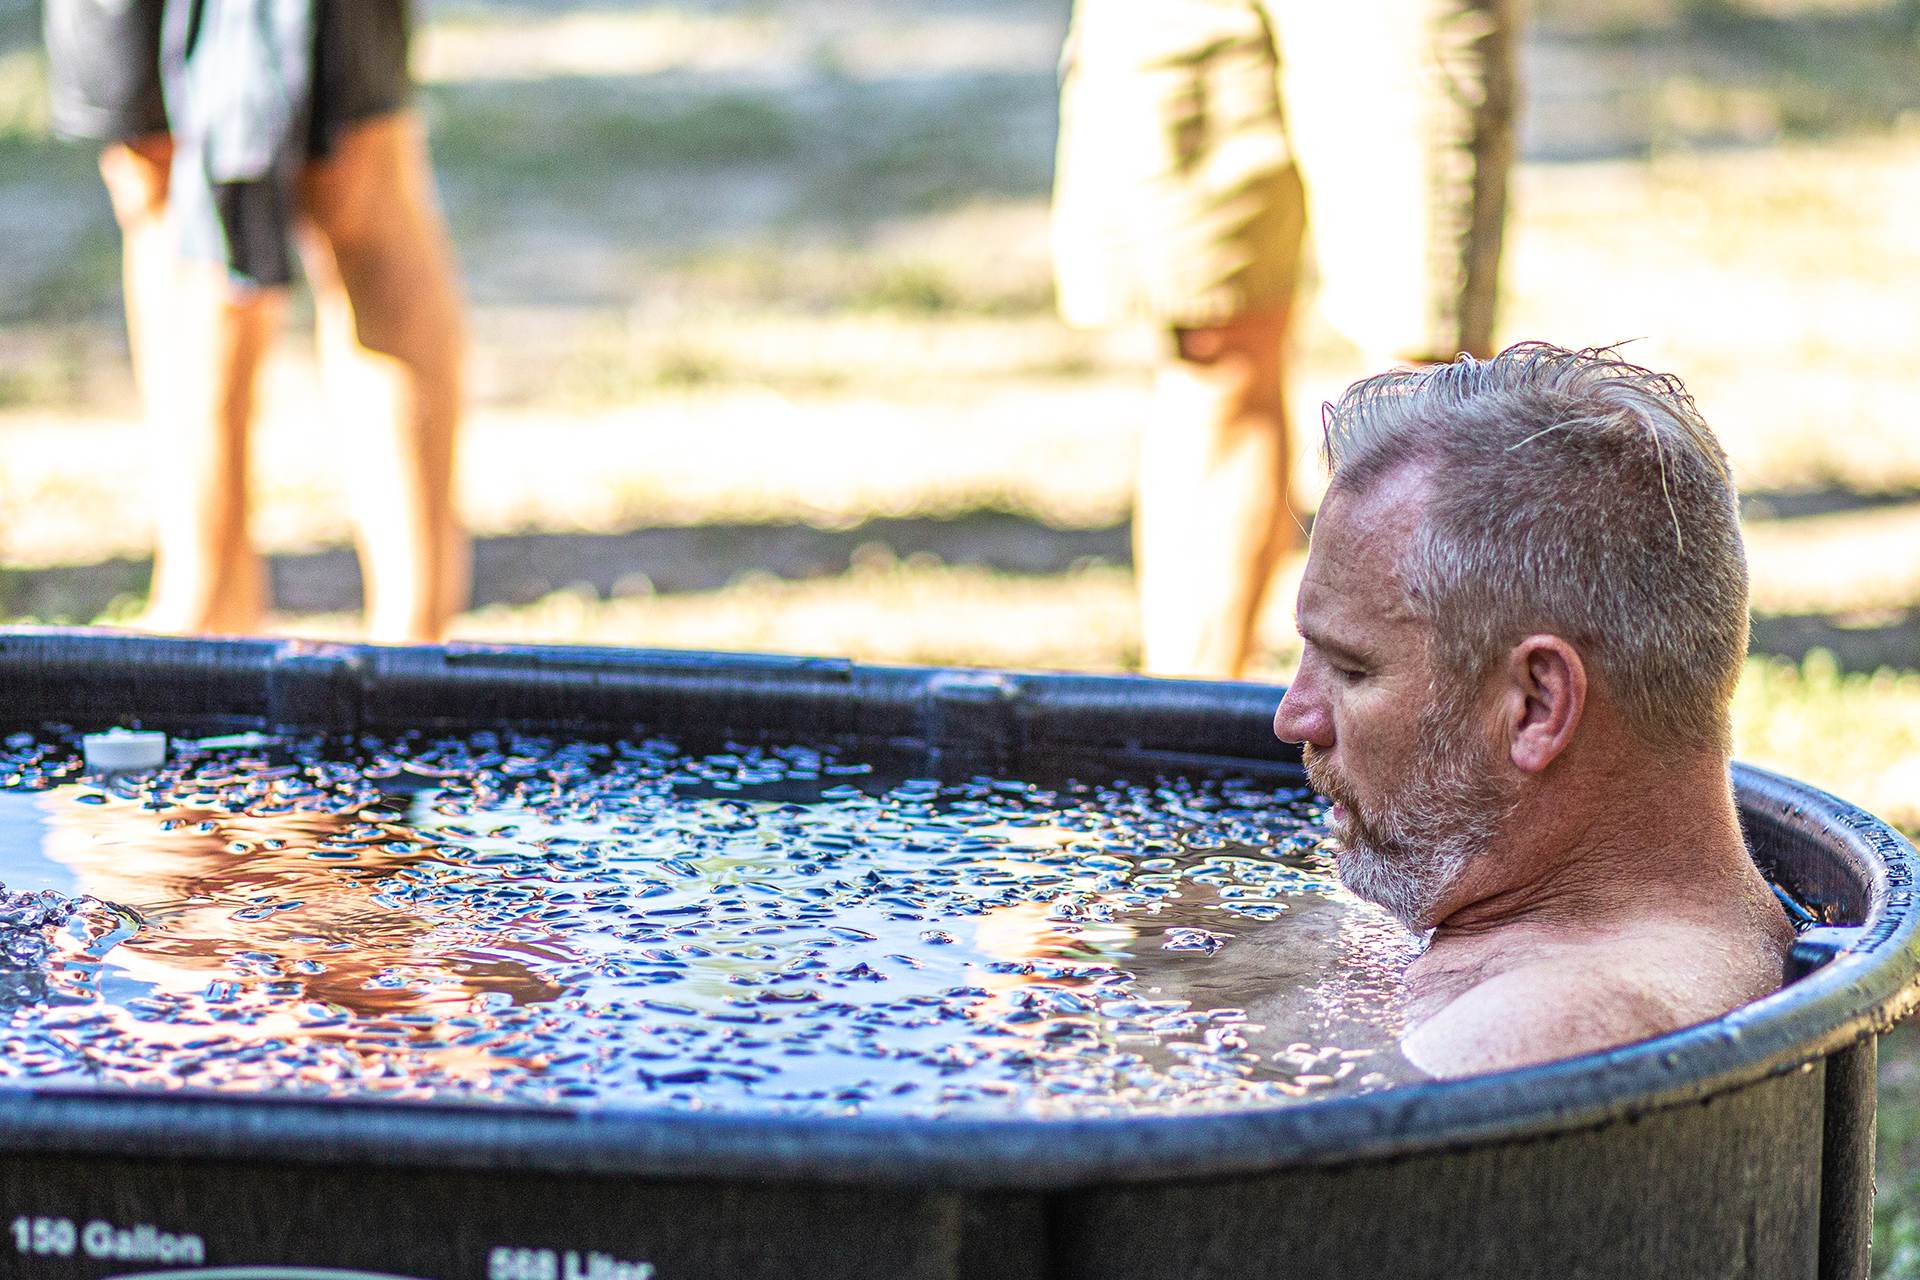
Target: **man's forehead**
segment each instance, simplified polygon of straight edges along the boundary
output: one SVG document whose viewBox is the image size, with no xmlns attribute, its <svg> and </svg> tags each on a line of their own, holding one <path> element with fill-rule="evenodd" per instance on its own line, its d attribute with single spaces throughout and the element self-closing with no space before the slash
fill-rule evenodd
<svg viewBox="0 0 1920 1280">
<path fill-rule="evenodd" d="M 1360 492 L 1337 488 L 1330 492 L 1317 514 L 1300 596 L 1301 622 L 1307 624 L 1311 618 L 1329 623 L 1391 625 L 1417 621 L 1407 606 L 1399 571 L 1401 560 L 1426 513 L 1429 480 L 1425 468 L 1406 466 L 1394 470 Z"/>
</svg>

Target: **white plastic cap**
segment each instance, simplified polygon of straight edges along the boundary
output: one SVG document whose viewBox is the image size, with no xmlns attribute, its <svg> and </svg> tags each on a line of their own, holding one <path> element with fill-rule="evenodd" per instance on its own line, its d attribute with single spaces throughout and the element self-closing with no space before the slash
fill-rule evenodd
<svg viewBox="0 0 1920 1280">
<path fill-rule="evenodd" d="M 117 728 L 103 734 L 92 734 L 83 736 L 83 748 L 86 767 L 94 771 L 122 771 L 155 768 L 165 761 L 167 738 L 164 733 L 155 731 L 131 731 Z"/>
</svg>

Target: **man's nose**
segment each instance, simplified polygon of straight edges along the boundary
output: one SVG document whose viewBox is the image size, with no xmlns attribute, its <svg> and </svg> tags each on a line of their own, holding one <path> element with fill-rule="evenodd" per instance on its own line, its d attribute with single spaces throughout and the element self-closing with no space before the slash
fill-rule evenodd
<svg viewBox="0 0 1920 1280">
<path fill-rule="evenodd" d="M 1321 747 L 1333 747 L 1332 719 L 1323 699 L 1316 696 L 1305 670 L 1287 690 L 1275 714 L 1273 726 L 1276 737 L 1286 742 L 1309 743 Z"/>
</svg>

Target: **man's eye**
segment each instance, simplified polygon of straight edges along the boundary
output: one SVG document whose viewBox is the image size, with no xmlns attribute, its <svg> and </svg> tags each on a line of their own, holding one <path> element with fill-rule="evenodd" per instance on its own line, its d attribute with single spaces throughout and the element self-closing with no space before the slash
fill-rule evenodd
<svg viewBox="0 0 1920 1280">
<path fill-rule="evenodd" d="M 1344 667 L 1334 668 L 1345 683 L 1355 683 L 1364 678 L 1366 674 L 1364 670 Z"/>
</svg>

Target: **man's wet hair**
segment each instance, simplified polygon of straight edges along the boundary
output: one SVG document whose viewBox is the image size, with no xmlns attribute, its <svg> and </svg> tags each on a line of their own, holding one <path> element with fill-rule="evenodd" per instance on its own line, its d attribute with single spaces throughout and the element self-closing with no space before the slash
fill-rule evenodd
<svg viewBox="0 0 1920 1280">
<path fill-rule="evenodd" d="M 1457 362 L 1383 374 L 1356 384 L 1326 410 L 1323 452 L 1333 491 L 1360 493 L 1403 466 L 1418 465 L 1429 473 L 1430 509 L 1399 570 L 1412 607 L 1433 626 L 1436 657 L 1449 675 L 1478 683 L 1524 636 L 1547 631 L 1573 643 L 1634 734 L 1658 754 L 1730 749 L 1729 705 L 1748 644 L 1748 579 L 1728 458 L 1679 379 L 1630 364 L 1613 348 L 1566 349 L 1528 341 L 1483 362 L 1463 355 Z"/>
</svg>

